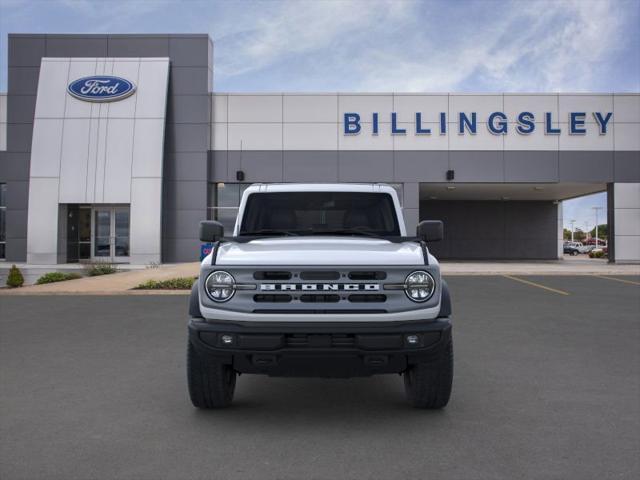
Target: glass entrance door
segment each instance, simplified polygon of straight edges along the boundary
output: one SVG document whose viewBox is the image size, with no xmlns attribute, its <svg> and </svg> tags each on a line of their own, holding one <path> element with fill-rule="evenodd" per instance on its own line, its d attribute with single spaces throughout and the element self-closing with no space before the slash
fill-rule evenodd
<svg viewBox="0 0 640 480">
<path fill-rule="evenodd" d="M 130 222 L 129 207 L 94 207 L 93 220 L 93 240 L 92 255 L 95 260 L 99 260 L 117 263 L 129 262 L 129 240 Z"/>
</svg>

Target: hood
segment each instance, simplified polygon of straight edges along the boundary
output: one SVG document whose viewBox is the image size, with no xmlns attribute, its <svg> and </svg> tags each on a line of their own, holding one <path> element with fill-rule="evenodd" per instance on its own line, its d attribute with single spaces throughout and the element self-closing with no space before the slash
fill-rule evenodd
<svg viewBox="0 0 640 480">
<path fill-rule="evenodd" d="M 323 236 L 323 237 L 283 237 L 254 240 L 246 243 L 223 243 L 219 248 L 216 259 L 216 265 L 420 265 L 424 264 L 423 253 L 420 245 L 415 242 L 394 243 L 383 239 Z"/>
</svg>

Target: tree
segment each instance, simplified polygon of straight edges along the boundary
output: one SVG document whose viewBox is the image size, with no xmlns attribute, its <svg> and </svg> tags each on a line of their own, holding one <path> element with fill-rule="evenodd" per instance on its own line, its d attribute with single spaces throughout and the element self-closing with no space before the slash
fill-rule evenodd
<svg viewBox="0 0 640 480">
<path fill-rule="evenodd" d="M 598 238 L 601 239 L 606 239 L 608 236 L 608 225 L 606 224 L 602 224 L 598 225 Z M 595 227 L 589 232 L 592 238 L 596 236 Z"/>
</svg>

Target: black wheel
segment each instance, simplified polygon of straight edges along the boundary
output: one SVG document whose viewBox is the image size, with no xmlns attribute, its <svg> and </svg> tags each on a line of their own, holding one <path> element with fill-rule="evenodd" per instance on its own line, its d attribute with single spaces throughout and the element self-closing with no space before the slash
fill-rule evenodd
<svg viewBox="0 0 640 480">
<path fill-rule="evenodd" d="M 202 358 L 197 352 L 190 341 L 188 345 L 187 362 L 187 371 L 189 394 L 192 402 L 195 407 L 207 409 L 225 407 L 231 404 L 234 393 L 236 381 L 236 373 L 230 365 L 226 365 L 220 362 Z"/>
<path fill-rule="evenodd" d="M 437 409 L 445 407 L 449 401 L 452 387 L 453 371 L 453 350 L 452 341 L 449 341 L 438 360 L 434 362 L 417 364 L 412 366 L 404 372 L 404 378 L 405 390 L 408 401 L 415 407 L 420 408 L 433 409 Z"/>
<path fill-rule="evenodd" d="M 576 250 L 573 250 L 571 253 L 572 256 L 576 256 L 580 253 Z"/>
</svg>

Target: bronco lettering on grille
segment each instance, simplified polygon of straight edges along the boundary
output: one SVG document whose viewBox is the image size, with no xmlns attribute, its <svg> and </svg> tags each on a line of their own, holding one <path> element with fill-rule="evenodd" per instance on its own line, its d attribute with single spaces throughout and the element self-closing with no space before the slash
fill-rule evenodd
<svg viewBox="0 0 640 480">
<path fill-rule="evenodd" d="M 351 284 L 339 283 L 269 283 L 260 285 L 260 290 L 265 291 L 379 291 L 379 284 L 365 283 L 356 284 L 356 283 Z"/>
</svg>

